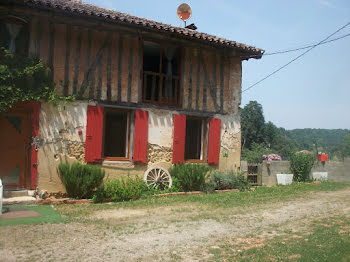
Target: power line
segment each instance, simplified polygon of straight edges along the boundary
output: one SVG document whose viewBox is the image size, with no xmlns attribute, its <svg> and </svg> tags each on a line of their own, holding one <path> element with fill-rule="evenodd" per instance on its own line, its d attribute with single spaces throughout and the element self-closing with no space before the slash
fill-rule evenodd
<svg viewBox="0 0 350 262">
<path fill-rule="evenodd" d="M 307 50 L 290 61 L 284 65 L 274 71 L 260 80 L 255 83 L 242 91 L 242 93 L 245 92 L 270 77 L 278 72 L 289 65 L 303 56 L 309 52 L 316 47 L 324 43 L 330 38 L 337 33 L 342 30 L 349 25 L 350 25 L 350 22 L 349 22 L 324 39 L 316 44 L 312 46 Z"/>
<path fill-rule="evenodd" d="M 309 48 L 314 46 L 315 44 L 311 45 L 310 45 L 303 47 L 298 48 L 282 51 L 278 51 L 269 53 L 265 53 L 264 56 L 274 55 L 277 54 L 281 54 L 291 52 L 302 50 Z M 350 36 L 350 32 L 349 34 L 344 35 L 337 38 L 332 39 L 324 42 L 318 45 L 321 45 L 336 41 L 344 38 Z"/>
<path fill-rule="evenodd" d="M 268 56 L 272 55 L 281 54 L 298 51 L 306 49 L 311 47 L 315 45 L 316 44 L 312 44 L 303 47 L 291 49 L 289 49 L 281 51 L 277 51 L 269 53 L 264 53 L 263 56 Z M 321 45 L 336 41 L 350 36 L 350 33 L 327 41 L 326 41 L 321 44 L 319 45 Z M 249 56 L 242 56 L 242 58 L 250 58 L 259 57 L 262 55 L 253 55 Z"/>
</svg>

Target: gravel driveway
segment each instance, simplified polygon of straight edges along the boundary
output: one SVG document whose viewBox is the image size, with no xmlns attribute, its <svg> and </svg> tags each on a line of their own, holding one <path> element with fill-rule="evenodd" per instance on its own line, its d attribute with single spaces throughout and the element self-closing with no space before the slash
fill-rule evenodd
<svg viewBox="0 0 350 262">
<path fill-rule="evenodd" d="M 307 226 L 308 221 L 336 214 L 350 216 L 350 189 L 340 191 L 309 194 L 307 198 L 282 203 L 253 206 L 246 208 L 223 208 L 215 210 L 206 210 L 195 205 L 177 204 L 163 208 L 128 209 L 124 208 L 103 210 L 95 213 L 83 221 L 54 224 L 0 227 L 0 261 L 149 261 L 198 261 L 210 259 L 209 249 L 214 248 L 217 242 L 226 237 L 237 238 L 248 236 L 264 235 L 279 234 L 277 229 L 286 228 L 294 228 L 297 223 Z"/>
</svg>

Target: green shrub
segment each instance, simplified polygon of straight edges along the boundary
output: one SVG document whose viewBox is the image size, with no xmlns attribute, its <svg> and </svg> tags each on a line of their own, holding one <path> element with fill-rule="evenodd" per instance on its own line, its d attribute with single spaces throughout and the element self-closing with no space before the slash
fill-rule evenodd
<svg viewBox="0 0 350 262">
<path fill-rule="evenodd" d="M 267 155 L 272 153 L 271 149 L 268 149 L 266 145 L 263 143 L 261 144 L 253 143 L 250 150 L 246 148 L 243 148 L 242 151 L 242 159 L 247 161 L 250 164 L 254 164 L 262 162 L 262 157 L 263 155 Z"/>
<path fill-rule="evenodd" d="M 96 195 L 95 199 L 97 200 L 102 198 L 107 199 L 111 199 L 114 201 L 127 201 L 133 199 L 137 199 L 141 197 L 147 190 L 147 186 L 142 179 L 138 177 L 132 178 L 128 175 L 127 177 L 119 179 L 112 180 L 105 183 L 103 190 L 103 194 L 101 196 L 101 191 Z"/>
<path fill-rule="evenodd" d="M 180 186 L 182 190 L 187 191 L 194 191 L 203 190 L 205 186 L 207 173 L 212 169 L 206 165 L 200 164 L 176 164 L 169 169 L 169 172 L 173 178 L 177 179 Z"/>
<path fill-rule="evenodd" d="M 183 190 L 177 178 L 176 177 L 172 177 L 172 186 L 169 188 L 167 187 L 163 189 L 158 186 L 154 187 L 150 186 L 151 187 L 148 187 L 146 192 L 144 192 L 145 195 L 149 195 L 164 194 L 168 193 L 177 192 L 183 191 Z"/>
<path fill-rule="evenodd" d="M 104 170 L 96 166 L 88 165 L 84 165 L 78 162 L 74 162 L 71 166 L 67 163 L 60 163 L 58 167 L 59 174 L 63 184 L 67 192 L 70 197 L 79 198 L 87 198 L 92 197 L 96 189 L 100 187 L 103 181 L 105 174 Z"/>
<path fill-rule="evenodd" d="M 217 171 L 212 174 L 212 175 L 207 185 L 208 192 L 210 189 L 215 190 L 235 189 L 239 189 L 241 192 L 250 188 L 250 186 L 246 178 L 243 174 L 237 174 L 232 171 L 230 172 L 225 173 L 223 172 Z"/>
<path fill-rule="evenodd" d="M 290 170 L 292 171 L 294 180 L 297 181 L 303 181 L 309 180 L 309 176 L 312 168 L 315 162 L 315 157 L 313 154 L 301 153 L 295 153 L 290 155 Z"/>
</svg>

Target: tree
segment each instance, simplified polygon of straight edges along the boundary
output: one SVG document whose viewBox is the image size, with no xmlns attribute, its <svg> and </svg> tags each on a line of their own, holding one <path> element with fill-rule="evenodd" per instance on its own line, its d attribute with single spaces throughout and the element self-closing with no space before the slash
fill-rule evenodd
<svg viewBox="0 0 350 262">
<path fill-rule="evenodd" d="M 350 157 L 350 134 L 346 135 L 344 138 L 344 142 L 343 155 L 346 157 Z"/>
<path fill-rule="evenodd" d="M 242 148 L 246 148 L 250 149 L 253 142 L 259 144 L 264 142 L 264 129 L 265 121 L 261 104 L 256 101 L 250 101 L 241 111 L 241 118 L 242 140 Z"/>
<path fill-rule="evenodd" d="M 32 57 L 25 57 L 13 54 L 2 48 L 0 52 L 0 112 L 3 112 L 12 107 L 15 103 L 23 101 L 37 101 L 42 99 L 49 100 L 55 96 L 55 91 L 54 89 L 55 83 L 51 80 L 48 67 L 43 62 L 36 58 Z"/>
</svg>

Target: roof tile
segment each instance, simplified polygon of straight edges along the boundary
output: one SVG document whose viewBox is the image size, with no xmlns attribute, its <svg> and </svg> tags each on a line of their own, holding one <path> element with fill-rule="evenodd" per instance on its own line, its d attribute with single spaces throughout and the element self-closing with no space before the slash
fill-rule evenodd
<svg viewBox="0 0 350 262">
<path fill-rule="evenodd" d="M 258 48 L 215 36 L 185 28 L 178 27 L 158 22 L 151 20 L 130 15 L 116 11 L 110 10 L 85 3 L 81 3 L 73 0 L 27 0 L 25 4 L 61 10 L 66 12 L 75 13 L 86 14 L 90 16 L 101 17 L 107 20 L 120 21 L 124 23 L 134 24 L 145 27 L 149 27 L 157 29 L 158 31 L 173 32 L 183 36 L 205 40 L 211 44 L 219 45 L 237 49 L 245 52 L 255 54 L 258 59 L 264 52 L 264 50 Z"/>
</svg>

